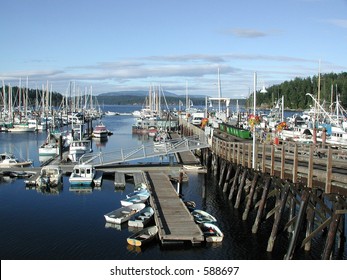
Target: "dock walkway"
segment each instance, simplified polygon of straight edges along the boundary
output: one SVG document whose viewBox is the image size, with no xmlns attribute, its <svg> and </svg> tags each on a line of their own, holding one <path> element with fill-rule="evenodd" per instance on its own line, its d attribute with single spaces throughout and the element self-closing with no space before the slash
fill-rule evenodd
<svg viewBox="0 0 347 280">
<path fill-rule="evenodd" d="M 155 212 L 155 221 L 159 229 L 159 239 L 163 245 L 190 242 L 194 245 L 201 244 L 204 240 L 204 236 L 199 226 L 194 221 L 193 217 L 173 187 L 167 175 L 161 172 L 148 172 L 148 179 L 151 185 L 152 194 L 151 197 L 151 204 Z"/>
</svg>

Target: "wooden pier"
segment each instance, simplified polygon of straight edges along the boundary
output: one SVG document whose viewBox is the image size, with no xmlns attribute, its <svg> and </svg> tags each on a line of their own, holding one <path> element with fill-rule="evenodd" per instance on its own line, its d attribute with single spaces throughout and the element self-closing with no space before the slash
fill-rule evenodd
<svg viewBox="0 0 347 280">
<path fill-rule="evenodd" d="M 208 138 L 212 148 L 202 150 L 201 159 L 213 178 L 217 178 L 215 184 L 219 187 L 225 198 L 242 216 L 242 220 L 248 220 L 252 219 L 253 225 L 249 230 L 255 235 L 265 227 L 272 227 L 268 240 L 267 252 L 272 252 L 276 246 L 276 241 L 281 234 L 281 243 L 288 242 L 287 249 L 284 259 L 295 259 L 295 253 L 299 250 L 310 251 L 313 244 L 312 240 L 320 239 L 324 245 L 321 255 L 323 259 L 338 259 L 346 247 L 346 235 L 345 226 L 347 215 L 347 171 L 346 167 L 347 151 L 343 149 L 324 144 L 301 144 L 290 142 L 285 142 L 276 145 L 256 142 L 255 147 L 251 142 L 240 140 L 236 141 L 218 137 L 218 133 L 214 133 Z M 182 134 L 188 136 L 201 134 L 202 130 L 190 124 L 183 120 L 181 126 Z"/>
<path fill-rule="evenodd" d="M 194 221 L 193 217 L 175 190 L 168 177 L 168 176 L 161 172 L 148 172 L 148 179 L 151 186 L 152 195 L 151 196 L 151 204 L 155 212 L 155 221 L 159 229 L 159 239 L 163 245 L 174 244 L 183 244 L 188 242 L 194 245 L 201 244 L 204 240 L 203 234 L 199 226 Z"/>
</svg>

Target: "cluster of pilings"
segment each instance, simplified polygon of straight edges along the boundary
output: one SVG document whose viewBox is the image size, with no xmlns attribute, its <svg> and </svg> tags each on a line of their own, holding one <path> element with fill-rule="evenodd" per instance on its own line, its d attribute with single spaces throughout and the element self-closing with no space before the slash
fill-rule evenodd
<svg viewBox="0 0 347 280">
<path fill-rule="evenodd" d="M 321 259 L 334 259 L 339 257 L 345 248 L 345 223 L 347 208 L 346 197 L 335 194 L 326 194 L 323 190 L 316 188 L 308 188 L 300 183 L 293 183 L 289 180 L 285 180 L 253 169 L 224 159 L 209 149 L 202 149 L 200 155 L 202 163 L 207 167 L 209 173 L 218 179 L 218 185 L 234 208 L 243 209 L 242 220 L 254 218 L 251 230 L 254 235 L 259 231 L 262 223 L 272 226 L 271 234 L 268 239 L 267 251 L 272 252 L 276 245 L 276 240 L 279 234 L 289 233 L 288 246 L 284 259 L 292 259 L 296 251 L 302 248 L 306 251 L 311 250 L 313 238 L 325 238 L 325 243 Z M 251 211 L 254 211 L 253 215 L 249 215 Z"/>
</svg>

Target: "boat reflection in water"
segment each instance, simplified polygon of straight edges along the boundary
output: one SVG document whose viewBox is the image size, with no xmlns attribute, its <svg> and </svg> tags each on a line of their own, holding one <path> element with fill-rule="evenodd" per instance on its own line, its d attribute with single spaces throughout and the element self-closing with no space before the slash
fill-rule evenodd
<svg viewBox="0 0 347 280">
<path fill-rule="evenodd" d="M 75 186 L 71 186 L 69 187 L 69 191 L 81 194 L 88 194 L 92 193 L 93 189 L 93 187 L 91 186 L 87 186 L 79 185 L 81 186 L 76 185 Z"/>
</svg>

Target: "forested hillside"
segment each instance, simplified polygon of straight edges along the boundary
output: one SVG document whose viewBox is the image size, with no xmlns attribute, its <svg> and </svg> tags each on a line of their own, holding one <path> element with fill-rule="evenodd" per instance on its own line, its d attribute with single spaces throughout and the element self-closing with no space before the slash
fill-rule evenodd
<svg viewBox="0 0 347 280">
<path fill-rule="evenodd" d="M 306 93 L 310 93 L 317 98 L 318 90 L 318 75 L 313 77 L 303 78 L 296 78 L 290 81 L 286 81 L 278 85 L 274 85 L 268 88 L 267 89 L 267 93 L 263 93 L 257 92 L 256 98 L 258 107 L 268 108 L 284 95 L 284 103 L 286 108 L 295 109 L 304 109 L 309 108 L 310 105 L 313 105 L 313 101 L 311 97 L 306 95 Z M 333 94 L 333 102 L 336 102 L 336 93 L 338 93 L 341 104 L 345 107 L 347 107 L 347 71 L 339 74 L 332 73 L 328 74 L 322 74 L 320 80 L 320 104 L 324 102 L 326 107 L 330 107 L 332 92 Z M 249 108 L 253 105 L 252 96 L 251 96 L 248 101 Z"/>
</svg>

